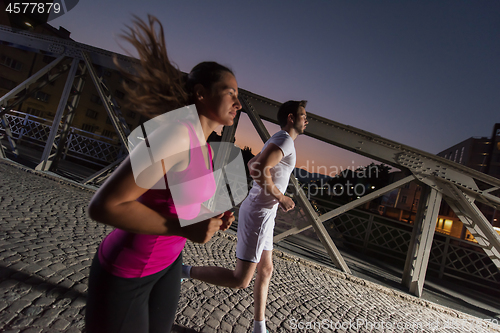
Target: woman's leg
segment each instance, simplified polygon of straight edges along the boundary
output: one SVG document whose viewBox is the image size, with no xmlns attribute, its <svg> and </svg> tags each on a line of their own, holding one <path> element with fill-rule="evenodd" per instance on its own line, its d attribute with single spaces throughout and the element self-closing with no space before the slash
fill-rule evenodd
<svg viewBox="0 0 500 333">
<path fill-rule="evenodd" d="M 149 299 L 149 317 L 150 329 L 149 333 L 169 333 L 174 321 L 180 293 L 180 285 L 182 261 L 182 252 L 177 259 L 166 269 L 162 271 L 162 275 L 152 288 Z"/>
<path fill-rule="evenodd" d="M 150 277 L 138 278 L 125 278 L 117 277 L 109 273 L 101 267 L 96 253 L 92 264 L 89 276 L 89 283 L 85 318 L 87 333 L 127 333 L 148 332 L 149 326 L 148 301 L 150 292 L 155 279 Z"/>
</svg>

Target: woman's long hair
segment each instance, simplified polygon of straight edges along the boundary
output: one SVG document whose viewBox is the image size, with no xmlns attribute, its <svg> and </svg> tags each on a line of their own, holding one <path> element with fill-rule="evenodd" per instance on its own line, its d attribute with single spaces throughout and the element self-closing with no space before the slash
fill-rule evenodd
<svg viewBox="0 0 500 333">
<path fill-rule="evenodd" d="M 202 84 L 206 89 L 210 89 L 214 83 L 220 80 L 224 72 L 228 72 L 234 75 L 230 69 L 215 62 L 203 62 L 195 66 L 186 77 L 169 59 L 166 48 L 162 23 L 155 17 L 148 14 L 148 23 L 134 15 L 133 26 L 127 26 L 127 30 L 121 37 L 132 44 L 138 52 L 141 67 L 136 68 L 136 74 L 129 73 L 124 70 L 115 62 L 124 78 L 123 83 L 129 104 L 128 108 L 151 118 L 169 111 L 194 103 L 194 88 L 196 84 Z M 157 32 L 156 23 L 159 27 Z"/>
</svg>

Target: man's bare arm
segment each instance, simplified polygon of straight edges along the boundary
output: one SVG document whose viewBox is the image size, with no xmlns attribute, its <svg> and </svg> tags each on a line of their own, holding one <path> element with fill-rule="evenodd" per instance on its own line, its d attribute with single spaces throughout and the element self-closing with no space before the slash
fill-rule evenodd
<svg viewBox="0 0 500 333">
<path fill-rule="evenodd" d="M 283 157 L 283 152 L 277 145 L 270 143 L 264 150 L 249 161 L 248 165 L 251 176 L 256 182 L 265 192 L 265 193 L 270 195 L 277 199 L 285 212 L 294 208 L 294 203 L 292 199 L 281 193 L 274 183 L 271 176 L 270 170 L 280 162 Z"/>
</svg>

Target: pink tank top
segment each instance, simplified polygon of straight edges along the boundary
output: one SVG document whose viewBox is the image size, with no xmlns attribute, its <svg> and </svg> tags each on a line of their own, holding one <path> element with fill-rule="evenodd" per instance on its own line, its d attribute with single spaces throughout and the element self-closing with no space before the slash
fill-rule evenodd
<svg viewBox="0 0 500 333">
<path fill-rule="evenodd" d="M 115 229 L 103 240 L 98 250 L 99 261 L 104 268 L 113 275 L 126 278 L 134 278 L 147 276 L 163 270 L 175 261 L 184 247 L 186 239 L 178 236 L 165 236 L 138 234 L 132 233 L 119 229 Z M 196 188 L 183 187 L 176 200 L 177 205 L 174 206 L 172 196 L 169 189 L 159 190 L 150 189 L 136 200 L 167 217 L 179 217 L 187 220 L 196 217 L 199 213 L 201 203 L 209 199 L 215 192 L 215 181 L 213 177 L 211 148 L 209 149 L 210 165 L 207 170 L 204 157 L 197 137 L 191 124 L 184 123 L 189 132 L 190 142 L 190 161 L 188 166 L 185 170 L 175 173 L 175 177 L 181 182 L 201 177 L 206 178 L 201 182 L 196 182 L 202 185 Z"/>
</svg>

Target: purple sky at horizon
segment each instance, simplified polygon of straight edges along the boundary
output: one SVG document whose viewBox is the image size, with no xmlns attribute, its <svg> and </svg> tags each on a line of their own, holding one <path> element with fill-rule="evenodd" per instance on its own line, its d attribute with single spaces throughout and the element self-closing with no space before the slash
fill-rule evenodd
<svg viewBox="0 0 500 333">
<path fill-rule="evenodd" d="M 240 87 L 279 102 L 291 99 L 308 99 L 307 111 L 434 154 L 473 136 L 490 136 L 495 123 L 500 121 L 500 1 L 306 1 L 260 1 L 232 2 L 224 0 L 210 1 L 163 1 L 155 0 L 127 2 L 115 0 L 96 1 L 89 0 L 80 2 L 73 10 L 49 23 L 56 27 L 62 26 L 70 31 L 73 40 L 123 54 L 116 37 L 135 14 L 144 19 L 148 13 L 157 16 L 164 25 L 167 48 L 171 58 L 186 73 L 200 61 L 213 60 L 229 66 L 234 70 Z M 341 169 L 354 165 L 367 165 L 371 160 L 301 135 L 297 140 L 298 166 L 306 164 Z M 262 146 L 253 128 L 245 128 L 243 119 L 235 141 L 240 146 L 250 146 L 255 154 Z M 269 129 L 273 134 L 278 127 L 270 124 Z"/>
</svg>

